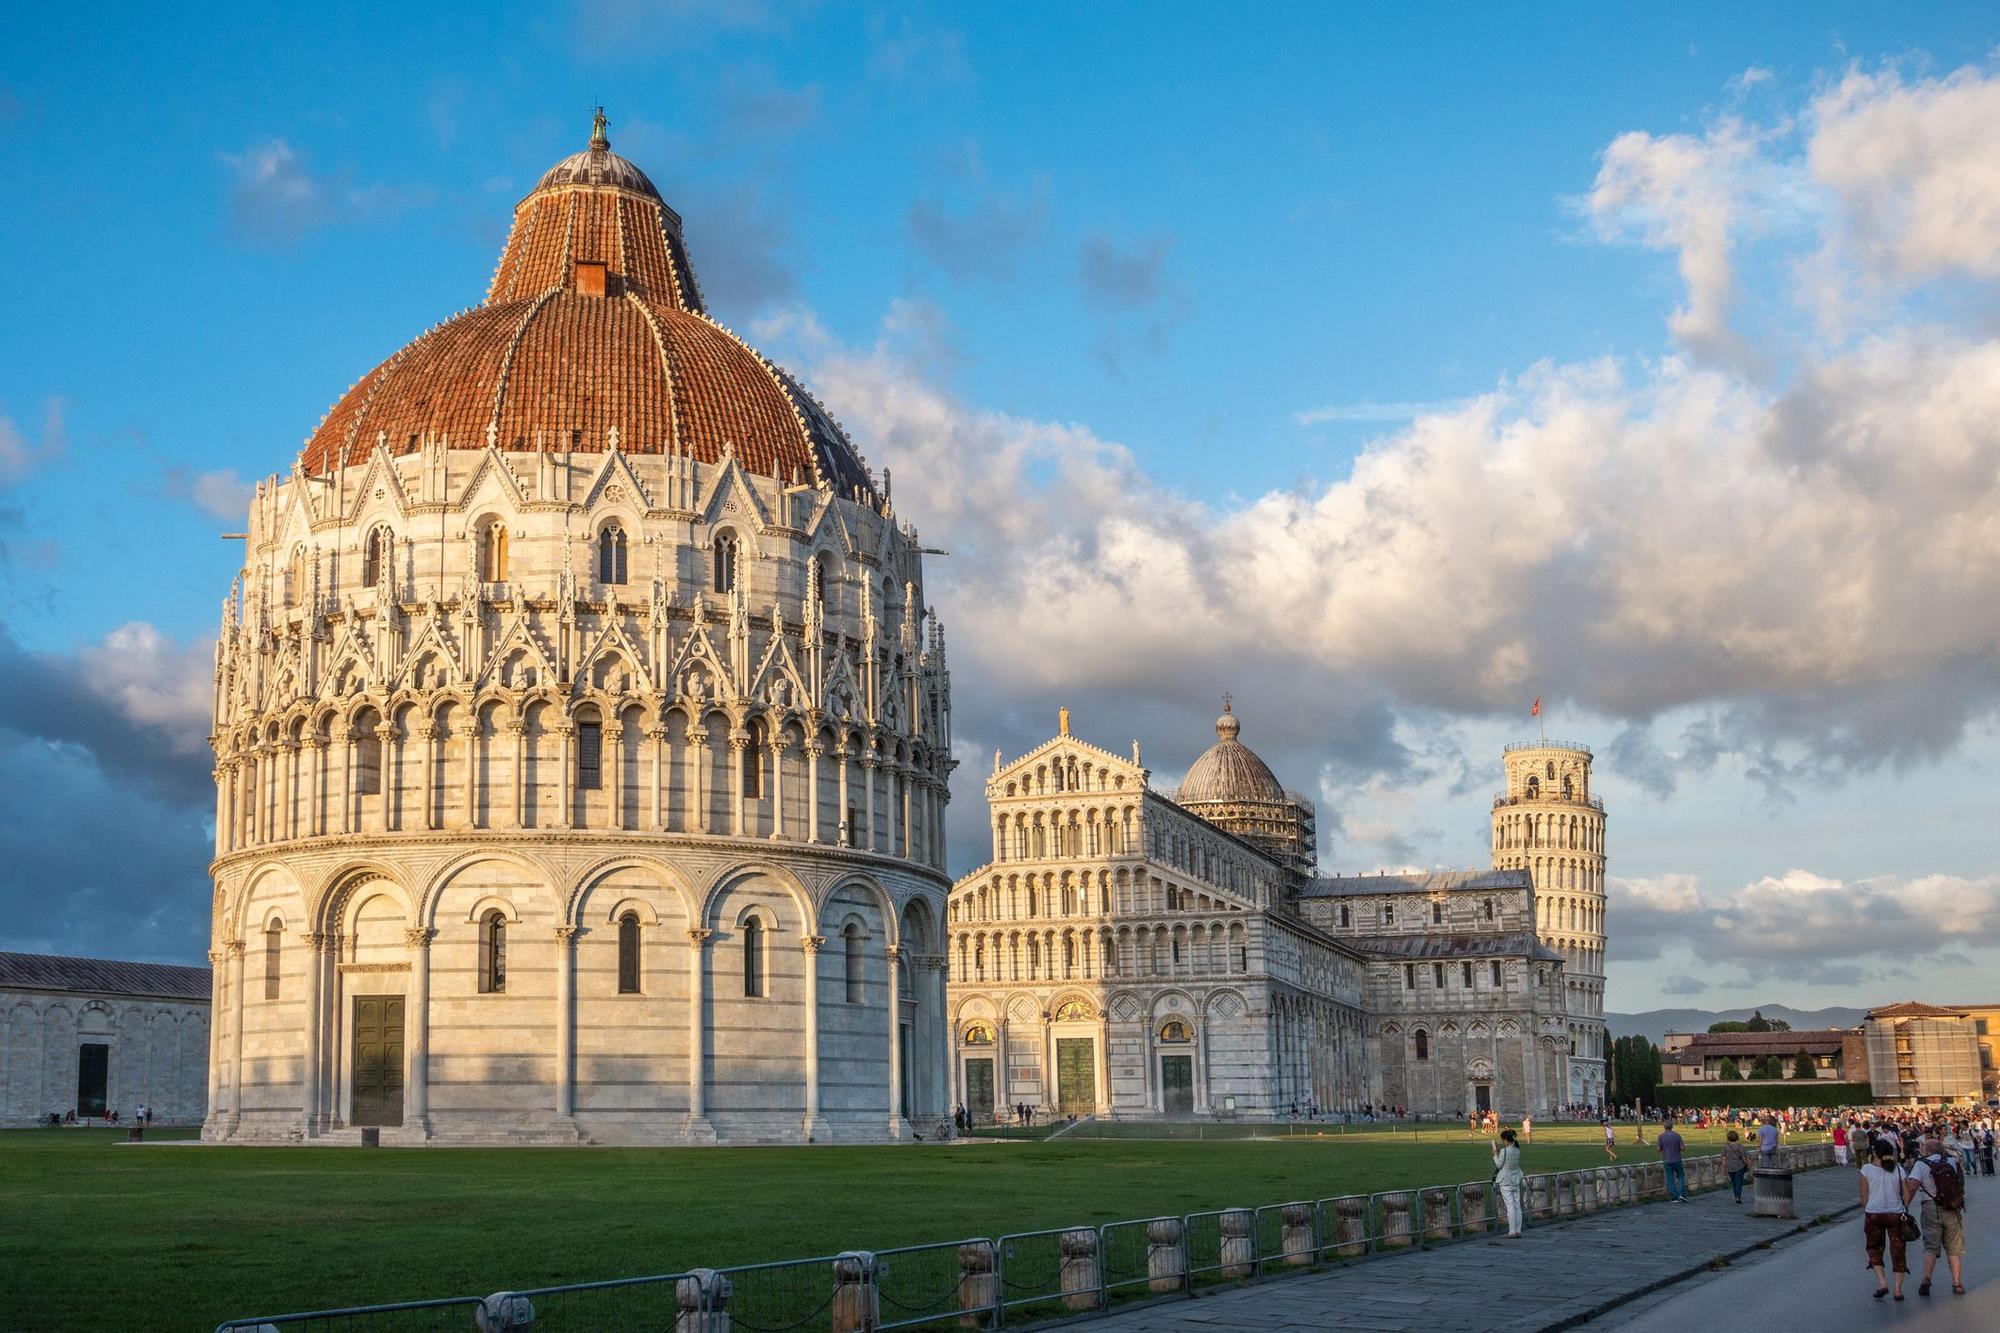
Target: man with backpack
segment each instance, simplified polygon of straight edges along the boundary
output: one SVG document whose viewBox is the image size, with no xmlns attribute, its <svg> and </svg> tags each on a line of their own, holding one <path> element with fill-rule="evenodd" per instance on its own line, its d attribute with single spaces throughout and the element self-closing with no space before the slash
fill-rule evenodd
<svg viewBox="0 0 2000 1333">
<path fill-rule="evenodd" d="M 1923 1154 L 1911 1169 L 1904 1187 L 1906 1202 L 1922 1197 L 1920 1221 L 1926 1258 L 1917 1295 L 1928 1297 L 1932 1278 L 1940 1253 L 1946 1257 L 1955 1295 L 1963 1295 L 1962 1258 L 1964 1251 L 1963 1217 L 1965 1205 L 1964 1179 L 1956 1157 L 1945 1152 L 1941 1139 L 1934 1134 L 1922 1141 Z"/>
</svg>

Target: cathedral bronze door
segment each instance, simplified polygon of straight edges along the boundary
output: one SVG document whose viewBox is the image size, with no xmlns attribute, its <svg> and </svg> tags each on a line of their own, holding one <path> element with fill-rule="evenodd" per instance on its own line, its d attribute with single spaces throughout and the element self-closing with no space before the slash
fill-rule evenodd
<svg viewBox="0 0 2000 1333">
<path fill-rule="evenodd" d="M 984 1058 L 969 1058 L 964 1061 L 965 1100 L 966 1110 L 976 1120 L 983 1121 L 992 1119 L 995 1106 L 994 1061 Z"/>
<path fill-rule="evenodd" d="M 1483 1114 L 1492 1109 L 1490 1084 L 1482 1082 L 1474 1084 L 1474 1109 Z"/>
<path fill-rule="evenodd" d="M 1192 1114 L 1194 1105 L 1192 1073 L 1192 1057 L 1188 1055 L 1162 1055 L 1161 1060 L 1161 1084 L 1163 1092 L 1163 1110 L 1169 1115 Z"/>
<path fill-rule="evenodd" d="M 353 1001 L 353 1089 L 351 1124 L 358 1126 L 400 1126 L 403 1122 L 404 1057 L 404 996 L 356 996 Z"/>
<path fill-rule="evenodd" d="M 1055 1041 L 1057 1060 L 1057 1107 L 1062 1113 L 1091 1114 L 1096 1110 L 1094 1042 L 1091 1038 L 1059 1038 Z"/>
</svg>

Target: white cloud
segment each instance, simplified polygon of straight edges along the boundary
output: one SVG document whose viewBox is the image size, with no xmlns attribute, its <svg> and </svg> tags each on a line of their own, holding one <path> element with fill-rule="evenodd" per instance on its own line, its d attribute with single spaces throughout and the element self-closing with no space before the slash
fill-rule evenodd
<svg viewBox="0 0 2000 1333">
<path fill-rule="evenodd" d="M 1612 960 L 1653 960 L 1678 947 L 1706 963 L 1731 965 L 1749 976 L 1828 984 L 1855 984 L 1961 950 L 1985 948 L 2000 929 L 2000 875 L 1973 877 L 1933 874 L 1910 877 L 1886 876 L 1845 880 L 1794 867 L 1780 875 L 1764 876 L 1727 894 L 1706 894 L 1694 876 L 1670 875 L 1647 879 L 1609 880 Z"/>
<path fill-rule="evenodd" d="M 281 138 L 273 138 L 220 157 L 233 175 L 230 200 L 233 225 L 242 238 L 266 244 L 289 244 L 309 232 L 337 222 L 370 220 L 427 204 L 433 193 L 426 188 L 410 189 L 379 183 L 356 186 L 344 173 L 314 174 L 304 156 Z"/>
<path fill-rule="evenodd" d="M 1331 404 L 1298 411 L 1293 414 L 1293 421 L 1302 427 L 1336 422 L 1381 423 L 1398 423 L 1410 421 L 1419 416 L 1449 413 L 1466 405 L 1467 399 L 1445 399 L 1441 400 L 1415 400 L 1380 402 L 1367 400 L 1343 404 Z"/>
<path fill-rule="evenodd" d="M 18 424 L 4 412 L 0 412 L 0 489 L 15 487 L 44 461 L 61 454 L 66 446 L 65 403 L 62 398 L 51 398 L 45 403 L 42 436 L 39 444 L 32 443 Z"/>
<path fill-rule="evenodd" d="M 83 649 L 77 657 L 83 685 L 115 706 L 131 722 L 163 735 L 179 753 L 204 751 L 211 721 L 214 660 L 211 644 L 180 645 L 148 622 L 134 621 L 112 630 L 101 642 Z"/>
<path fill-rule="evenodd" d="M 225 522 L 239 522 L 247 515 L 255 484 L 242 478 L 232 469 L 220 469 L 198 472 L 175 465 L 166 469 L 163 475 L 163 489 L 169 497 L 185 500 L 210 517 Z"/>
</svg>

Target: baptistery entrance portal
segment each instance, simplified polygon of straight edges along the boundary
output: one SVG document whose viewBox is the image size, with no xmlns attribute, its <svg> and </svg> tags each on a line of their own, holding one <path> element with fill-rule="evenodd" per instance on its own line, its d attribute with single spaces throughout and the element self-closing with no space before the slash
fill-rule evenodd
<svg viewBox="0 0 2000 1333">
<path fill-rule="evenodd" d="M 404 996 L 354 996 L 352 1019 L 353 1046 L 352 1125 L 397 1127 L 403 1124 L 404 1064 Z"/>
</svg>

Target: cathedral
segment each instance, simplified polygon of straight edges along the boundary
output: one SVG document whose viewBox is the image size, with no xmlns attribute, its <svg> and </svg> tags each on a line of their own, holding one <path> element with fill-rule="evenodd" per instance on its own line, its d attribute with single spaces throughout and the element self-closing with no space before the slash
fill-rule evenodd
<svg viewBox="0 0 2000 1333">
<path fill-rule="evenodd" d="M 825 405 L 708 312 L 678 216 L 638 166 L 614 153 L 601 111 L 586 149 L 553 165 L 519 204 L 483 302 L 428 329 L 342 393 L 288 471 L 255 487 L 239 580 L 223 605 L 213 696 L 217 793 L 206 1140 L 231 1142 L 634 1143 L 890 1141 L 933 1127 L 950 1105 L 943 926 L 951 714 L 943 632 L 926 607 L 921 542 Z"/>
<path fill-rule="evenodd" d="M 1457 1116 L 1473 1109 L 1542 1116 L 1565 1104 L 1604 1102 L 1604 808 L 1590 792 L 1591 751 L 1561 741 L 1513 745 L 1504 754 L 1507 790 L 1493 798 L 1491 870 L 1320 877 L 1313 803 L 1286 790 L 1241 736 L 1241 721 L 1226 704 L 1214 744 L 1195 761 L 1172 799 L 1152 789 L 1138 743 L 1124 756 L 1072 736 L 1066 709 L 1056 737 L 1009 763 L 997 755 L 987 783 L 992 858 L 952 887 L 947 917 L 952 1096 L 979 1120 L 1024 1103 L 1048 1112 L 1117 1118 L 1260 1117 L 1398 1107 L 1427 1116 Z"/>
</svg>

